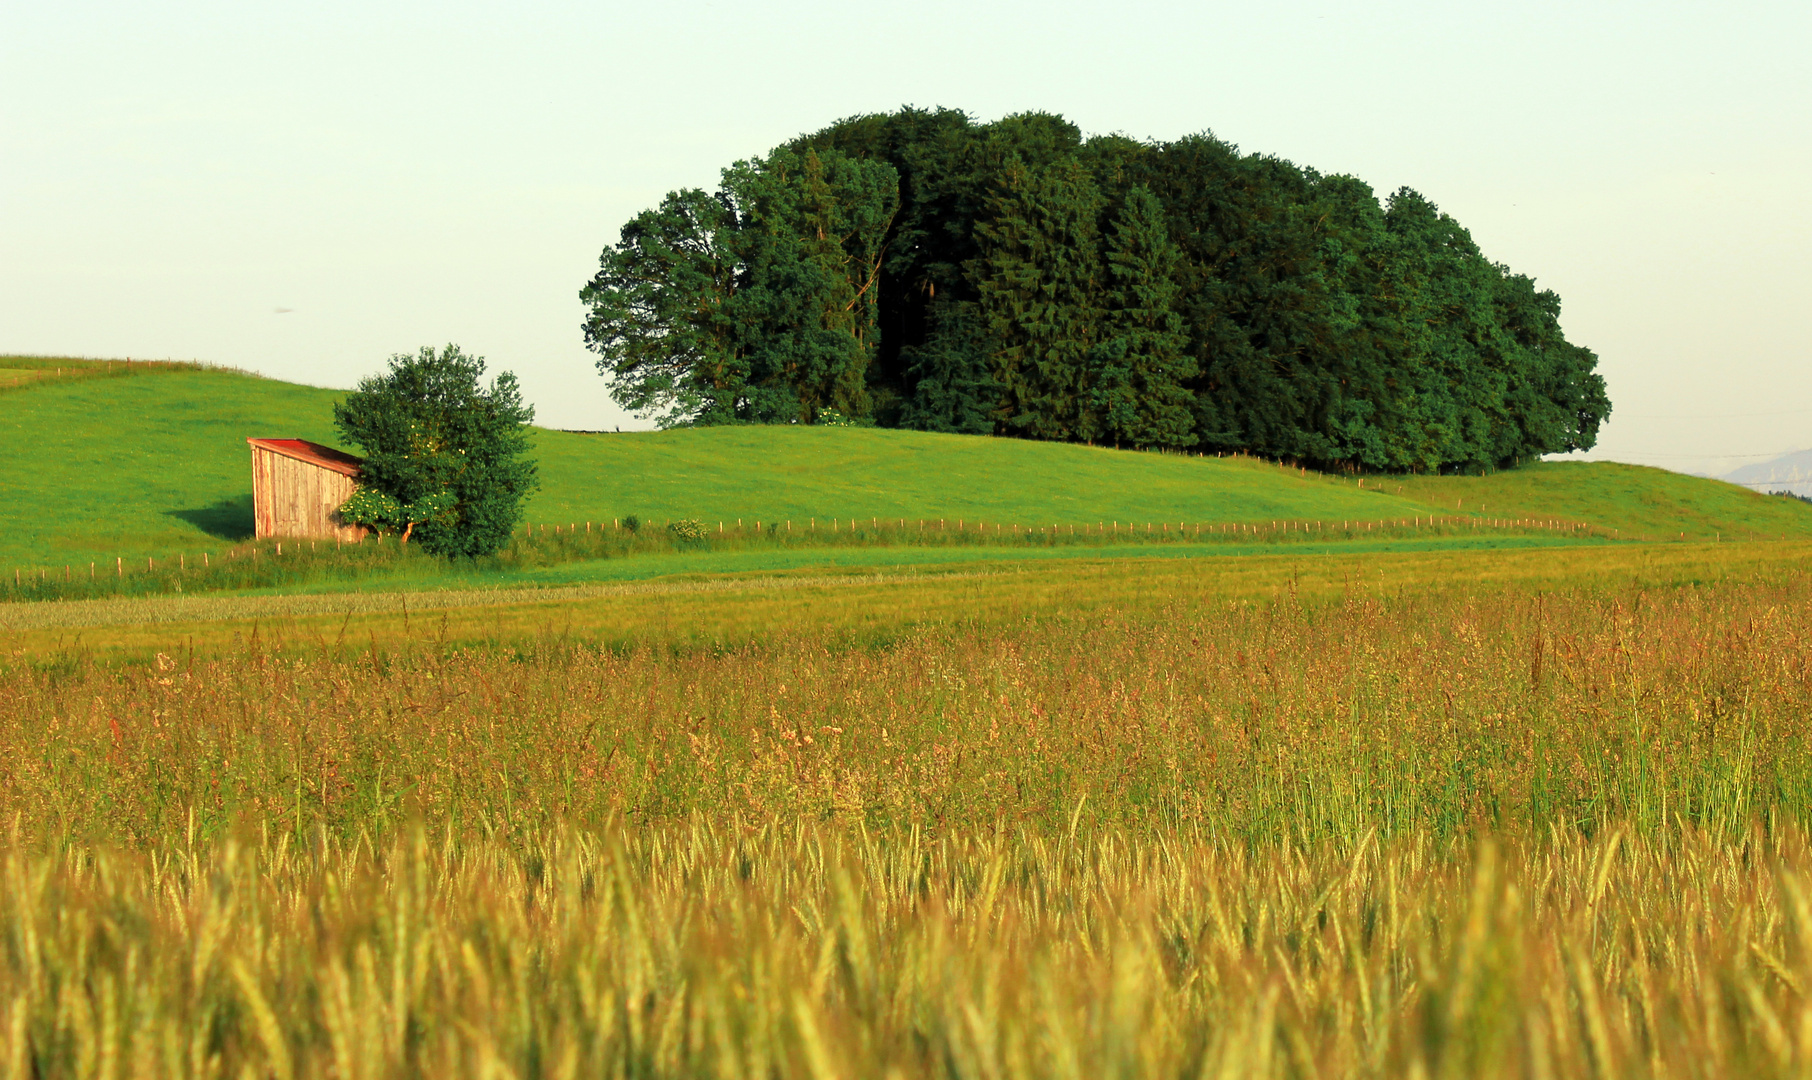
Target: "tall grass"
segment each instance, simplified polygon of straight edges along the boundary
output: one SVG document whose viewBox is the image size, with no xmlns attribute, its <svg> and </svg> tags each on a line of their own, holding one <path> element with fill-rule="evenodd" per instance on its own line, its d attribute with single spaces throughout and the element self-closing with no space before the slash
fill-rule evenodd
<svg viewBox="0 0 1812 1080">
<path fill-rule="evenodd" d="M 176 648 L 149 664 L 108 666 L 76 656 L 0 669 L 0 875 L 0 1076 L 406 1077 L 1797 1076 L 1812 1066 L 1812 747 L 1812 573 L 1791 569 L 1706 585 L 1555 590 L 1446 588 L 1232 604 L 1213 596 L 923 626 L 874 645 L 807 628 L 733 648 L 610 647 L 551 634 L 507 651 L 417 637 L 195 659 Z"/>
<path fill-rule="evenodd" d="M 1065 616 L 1000 608 L 980 622 L 902 627 L 864 647 L 832 629 L 719 648 L 603 647 L 554 632 L 499 649 L 435 644 L 436 620 L 402 641 L 328 631 L 314 650 L 267 653 L 254 633 L 231 658 L 191 658 L 178 647 L 149 668 L 104 666 L 77 654 L 0 673 L 0 801 L 27 831 L 150 845 L 193 822 L 213 836 L 248 818 L 294 834 L 381 832 L 402 815 L 517 832 L 568 821 L 668 821 L 695 813 L 830 818 L 942 828 L 1011 821 L 1058 829 L 1081 808 L 1082 820 L 1307 844 L 1368 832 L 1443 836 L 1560 826 L 1594 831 L 1618 821 L 1646 831 L 1681 821 L 1725 836 L 1763 815 L 1812 819 L 1812 764 L 1805 720 L 1812 702 L 1812 576 L 1790 570 L 1773 579 L 1702 587 L 1553 594 L 1445 590 L 1385 597 L 1350 584 L 1346 598 L 1247 605 L 1200 600 Z"/>
<path fill-rule="evenodd" d="M 128 561 L 122 556 L 109 560 L 69 560 L 54 566 L 14 567 L 0 582 L 0 602 L 19 603 L 111 597 L 152 596 L 267 589 L 300 590 L 325 587 L 355 587 L 375 583 L 387 584 L 440 577 L 446 570 L 445 562 L 423 554 L 419 547 L 372 539 L 365 543 L 347 544 L 330 539 L 275 539 L 208 546 L 159 558 L 145 555 Z"/>
<path fill-rule="evenodd" d="M 413 833 L 386 843 L 246 841 L 142 855 L 84 849 L 5 855 L 0 910 L 0 1077 L 315 1077 L 1258 1077 L 1800 1076 L 1812 1057 L 1812 854 L 1796 830 L 1717 841 L 1692 832 L 1658 838 L 1634 832 L 1472 844 L 1362 833 L 1341 845 L 1240 847 L 1195 830 L 1159 835 L 1103 830 L 873 830 L 725 820 L 595 832 L 559 828 L 505 843 L 480 836 Z"/>
</svg>

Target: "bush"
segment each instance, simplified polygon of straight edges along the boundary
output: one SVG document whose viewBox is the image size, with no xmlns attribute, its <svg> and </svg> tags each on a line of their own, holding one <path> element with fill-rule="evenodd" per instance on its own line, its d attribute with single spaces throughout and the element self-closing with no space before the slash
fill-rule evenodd
<svg viewBox="0 0 1812 1080">
<path fill-rule="evenodd" d="M 676 540 L 686 542 L 700 542 L 706 538 L 707 530 L 701 522 L 690 519 L 682 519 L 671 522 L 668 526 L 668 530 Z"/>
<path fill-rule="evenodd" d="M 426 347 L 414 355 L 392 355 L 387 373 L 362 380 L 357 389 L 334 407 L 336 427 L 367 454 L 360 474 L 360 492 L 343 512 L 349 519 L 418 538 L 423 548 L 436 555 L 473 557 L 493 554 L 506 544 L 521 517 L 523 500 L 537 484 L 535 463 L 524 458 L 529 443 L 525 427 L 533 417 L 533 408 L 523 404 L 515 377 L 507 372 L 498 375 L 487 389 L 479 384 L 485 367 L 481 357 L 467 356 L 454 344 L 437 351 Z"/>
</svg>

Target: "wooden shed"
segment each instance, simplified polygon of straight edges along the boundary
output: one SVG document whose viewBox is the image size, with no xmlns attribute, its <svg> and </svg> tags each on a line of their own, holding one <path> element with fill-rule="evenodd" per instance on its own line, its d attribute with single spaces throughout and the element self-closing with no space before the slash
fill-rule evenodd
<svg viewBox="0 0 1812 1080">
<path fill-rule="evenodd" d="M 251 448 L 256 536 L 337 538 L 357 542 L 367 531 L 364 527 L 343 522 L 336 511 L 356 489 L 361 459 L 332 448 L 300 439 L 246 439 Z"/>
</svg>

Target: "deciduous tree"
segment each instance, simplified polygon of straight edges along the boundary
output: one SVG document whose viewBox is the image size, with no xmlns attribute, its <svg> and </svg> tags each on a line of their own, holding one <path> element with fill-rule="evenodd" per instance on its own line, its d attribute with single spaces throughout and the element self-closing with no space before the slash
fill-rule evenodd
<svg viewBox="0 0 1812 1080">
<path fill-rule="evenodd" d="M 334 408 L 335 426 L 365 453 L 357 491 L 345 511 L 353 520 L 418 538 L 423 547 L 436 555 L 471 557 L 492 554 L 506 544 L 520 517 L 523 500 L 536 485 L 536 465 L 526 458 L 533 408 L 522 403 L 516 377 L 504 371 L 483 387 L 484 361 L 451 344 L 439 351 L 425 346 L 416 354 L 392 355 L 387 372 L 365 379 Z"/>
</svg>

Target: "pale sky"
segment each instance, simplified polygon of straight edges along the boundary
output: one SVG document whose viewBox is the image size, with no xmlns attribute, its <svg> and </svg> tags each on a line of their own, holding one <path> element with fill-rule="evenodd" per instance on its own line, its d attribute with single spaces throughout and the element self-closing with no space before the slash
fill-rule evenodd
<svg viewBox="0 0 1812 1080">
<path fill-rule="evenodd" d="M 1468 226 L 1485 253 L 1561 293 L 1568 338 L 1597 350 L 1616 410 L 1593 456 L 1715 473 L 1812 444 L 1812 62 L 1812 4 L 946 3 L 341 4 L 6 3 L 0 9 L 0 353 L 195 358 L 318 385 L 347 387 L 394 352 L 453 341 L 518 374 L 544 425 L 574 428 L 643 427 L 616 409 L 580 340 L 577 293 L 623 222 L 673 188 L 715 185 L 720 167 L 841 117 L 911 105 L 959 107 L 984 120 L 1027 109 L 1061 112 L 1087 132 L 1166 138 L 1208 129 L 1242 147 L 1367 180 L 1380 195 L 1412 185 Z"/>
</svg>

